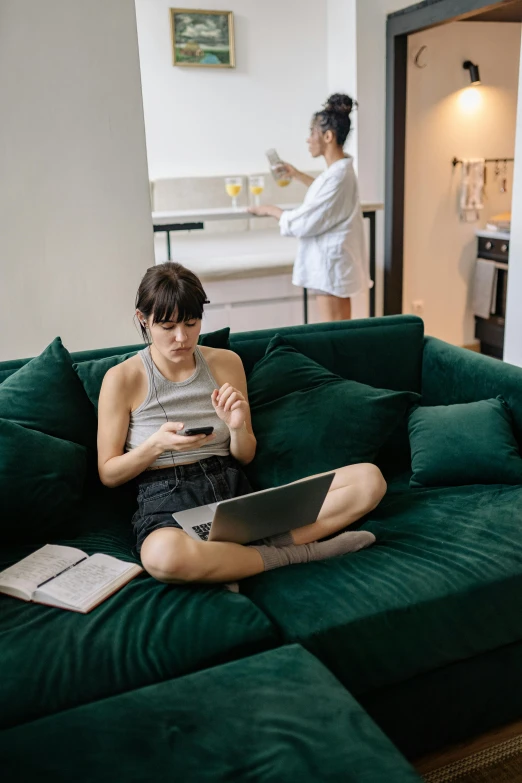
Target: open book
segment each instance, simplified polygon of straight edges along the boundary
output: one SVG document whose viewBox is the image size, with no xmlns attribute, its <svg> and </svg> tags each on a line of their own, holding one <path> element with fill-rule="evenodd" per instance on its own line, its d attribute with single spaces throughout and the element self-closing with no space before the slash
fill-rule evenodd
<svg viewBox="0 0 522 783">
<path fill-rule="evenodd" d="M 81 550 L 71 547 L 48 544 L 12 566 L 0 572 L 0 592 L 20 599 L 85 613 L 90 611 L 144 570 L 141 566 L 120 560 L 111 556 L 100 554 L 89 556 Z"/>
</svg>

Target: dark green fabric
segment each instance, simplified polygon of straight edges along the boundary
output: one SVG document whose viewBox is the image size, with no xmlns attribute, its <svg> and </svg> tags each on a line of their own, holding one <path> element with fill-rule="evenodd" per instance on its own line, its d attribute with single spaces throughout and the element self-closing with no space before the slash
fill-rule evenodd
<svg viewBox="0 0 522 783">
<path fill-rule="evenodd" d="M 286 642 L 300 642 L 323 661 L 357 699 L 368 692 L 408 680 L 413 677 L 522 639 L 522 538 L 520 534 L 522 515 L 522 487 L 493 485 L 438 489 L 421 489 L 390 493 L 362 525 L 376 535 L 377 543 L 364 551 L 325 561 L 279 569 L 243 581 L 241 590 L 275 622 Z"/>
<path fill-rule="evenodd" d="M 0 534 L 2 541 L 27 540 L 28 535 L 40 540 L 45 537 L 72 512 L 81 500 L 86 473 L 87 459 L 87 450 L 80 445 L 56 438 L 31 430 L 9 421 L 0 418 Z"/>
<path fill-rule="evenodd" d="M 80 381 L 73 369 L 70 355 L 58 336 L 39 356 L 31 360 L 3 382 L 0 387 L 0 418 L 7 419 L 33 430 L 95 449 L 96 445 L 96 418 Z"/>
<path fill-rule="evenodd" d="M 410 783 L 421 779 L 341 685 L 320 663 L 297 645 L 275 650 L 69 711 L 3 733 L 0 738 L 0 752 L 5 783 L 25 783 L 30 780 L 53 783 L 119 781 L 179 781 L 183 783 L 320 783 Z"/>
<path fill-rule="evenodd" d="M 412 759 L 476 737 L 481 734 L 519 720 L 522 715 L 522 641 L 486 652 L 422 674 L 400 683 L 360 695 L 358 700 L 385 733 L 408 758 Z"/>
<path fill-rule="evenodd" d="M 238 333 L 230 335 L 230 346 L 242 359 L 247 375 L 264 355 L 271 339 L 278 333 L 291 345 L 301 352 L 342 377 L 377 387 L 401 391 L 421 391 L 421 375 L 423 340 L 423 321 L 417 317 L 400 315 L 358 320 L 315 324 Z"/>
<path fill-rule="evenodd" d="M 382 445 L 420 395 L 409 392 L 397 392 L 375 388 L 341 378 L 287 344 L 282 336 L 276 335 L 269 345 L 265 357 L 257 363 L 248 380 L 248 392 L 251 409 L 253 427 L 258 443 L 255 459 L 245 470 L 254 487 L 264 488 L 283 484 L 306 476 L 346 465 L 374 461 Z"/>
<path fill-rule="evenodd" d="M 14 368 L 10 370 L 8 369 L 0 370 L 0 385 L 9 377 L 14 374 L 17 370 L 19 368 Z"/>
<path fill-rule="evenodd" d="M 73 366 L 79 377 L 90 400 L 97 410 L 99 395 L 103 379 L 107 371 L 112 367 L 124 361 L 137 353 L 137 349 L 126 353 L 117 353 L 113 355 L 90 360 L 84 360 L 80 362 L 76 362 Z M 211 333 L 201 334 L 198 340 L 198 344 L 210 347 L 228 349 L 230 329 L 228 327 Z M 144 345 L 141 345 L 138 350 L 142 349 Z"/>
<path fill-rule="evenodd" d="M 148 575 L 141 575 L 87 615 L 25 602 L 0 594 L 0 728 L 31 720 L 82 704 L 176 677 L 275 646 L 279 640 L 269 620 L 244 596 L 230 593 L 221 586 L 178 586 L 161 584 Z M 131 484 L 112 490 L 93 482 L 85 496 L 84 503 L 50 542 L 77 547 L 89 554 L 100 552 L 132 561 L 133 536 L 130 521 L 135 505 L 135 489 Z M 0 550 L 0 570 L 16 562 L 43 544 L 28 536 L 23 545 L 4 547 Z"/>
<path fill-rule="evenodd" d="M 103 379 L 107 371 L 118 364 L 130 358 L 136 354 L 136 351 L 126 354 L 122 354 L 73 364 L 74 368 L 82 383 L 88 398 L 97 410 L 99 396 Z"/>
<path fill-rule="evenodd" d="M 494 398 L 500 395 L 506 400 L 513 416 L 515 436 L 522 447 L 522 369 L 475 352 L 456 347 L 432 337 L 426 338 L 423 356 L 422 383 L 423 405 L 446 405 L 458 403 L 465 403 Z"/>
<path fill-rule="evenodd" d="M 467 403 L 417 408 L 409 416 L 409 429 L 412 459 L 411 487 L 456 486 L 468 484 L 522 484 L 522 461 L 512 427 L 512 417 L 508 406 L 502 398 Z"/>
<path fill-rule="evenodd" d="M 226 327 L 216 331 L 199 335 L 198 344 L 214 348 L 229 349 L 230 345 L 229 341 L 230 335 L 230 327 Z"/>
</svg>

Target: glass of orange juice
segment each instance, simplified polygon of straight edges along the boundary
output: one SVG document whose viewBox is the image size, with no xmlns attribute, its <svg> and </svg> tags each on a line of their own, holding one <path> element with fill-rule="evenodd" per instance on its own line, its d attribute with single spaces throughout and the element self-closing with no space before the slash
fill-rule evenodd
<svg viewBox="0 0 522 783">
<path fill-rule="evenodd" d="M 249 177 L 249 188 L 251 193 L 254 197 L 255 206 L 260 206 L 260 196 L 264 189 L 264 177 L 261 175 L 253 175 Z"/>
<path fill-rule="evenodd" d="M 237 209 L 237 198 L 242 188 L 242 177 L 226 177 L 225 180 L 225 188 L 227 193 L 232 199 L 232 207 Z"/>
<path fill-rule="evenodd" d="M 278 178 L 275 179 L 277 185 L 281 187 L 285 187 L 289 185 L 291 181 L 291 179 L 285 172 L 280 174 Z"/>
</svg>

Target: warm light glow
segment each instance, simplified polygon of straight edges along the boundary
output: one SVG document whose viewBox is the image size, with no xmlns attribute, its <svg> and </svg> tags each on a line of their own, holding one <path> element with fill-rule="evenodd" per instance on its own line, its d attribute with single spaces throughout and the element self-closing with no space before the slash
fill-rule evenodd
<svg viewBox="0 0 522 783">
<path fill-rule="evenodd" d="M 473 112 L 477 110 L 481 104 L 482 98 L 480 90 L 474 87 L 470 87 L 463 90 L 460 94 L 458 100 L 461 109 L 466 112 Z"/>
</svg>

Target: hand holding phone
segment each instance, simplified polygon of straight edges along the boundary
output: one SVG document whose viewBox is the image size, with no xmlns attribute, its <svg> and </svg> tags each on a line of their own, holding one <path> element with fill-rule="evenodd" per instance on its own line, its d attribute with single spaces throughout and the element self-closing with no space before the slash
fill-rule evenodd
<svg viewBox="0 0 522 783">
<path fill-rule="evenodd" d="M 189 428 L 177 434 L 188 436 L 193 436 L 203 434 L 201 435 L 209 436 L 214 430 L 214 426 L 206 426 L 202 427 Z"/>
</svg>

